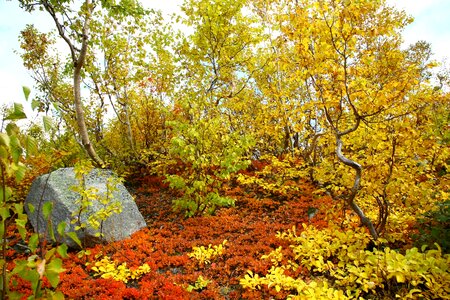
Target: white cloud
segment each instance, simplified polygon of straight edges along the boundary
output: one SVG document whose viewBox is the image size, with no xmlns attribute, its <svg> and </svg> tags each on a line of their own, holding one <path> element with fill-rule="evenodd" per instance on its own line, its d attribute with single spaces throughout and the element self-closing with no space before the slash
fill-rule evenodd
<svg viewBox="0 0 450 300">
<path fill-rule="evenodd" d="M 404 32 L 404 39 L 406 45 L 412 44 L 420 40 L 424 40 L 431 43 L 433 52 L 437 60 L 441 60 L 446 57 L 450 57 L 450 19 L 448 16 L 448 12 L 450 12 L 450 1 L 446 0 L 429 0 L 425 1 L 413 0 L 389 0 L 388 3 L 406 11 L 410 15 L 414 18 L 414 22 L 407 27 Z"/>
<path fill-rule="evenodd" d="M 180 11 L 180 6 L 183 2 L 183 0 L 166 0 L 166 2 L 162 2 L 161 0 L 156 1 L 154 0 L 144 0 L 140 2 L 146 7 L 160 10 L 165 14 L 171 15 L 170 14 L 181 12 Z"/>
<path fill-rule="evenodd" d="M 428 7 L 434 3 L 432 2 L 438 2 L 433 0 L 429 1 L 421 1 L 401 0 L 389 0 L 388 3 L 395 6 L 400 9 L 407 11 L 408 13 L 412 15 L 416 15 L 418 12 L 422 11 L 427 7 Z"/>
</svg>

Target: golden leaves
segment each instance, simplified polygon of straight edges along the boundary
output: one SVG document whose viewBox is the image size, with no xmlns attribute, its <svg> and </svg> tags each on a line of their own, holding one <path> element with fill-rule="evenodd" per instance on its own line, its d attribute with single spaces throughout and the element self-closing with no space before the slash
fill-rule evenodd
<svg viewBox="0 0 450 300">
<path fill-rule="evenodd" d="M 95 262 L 91 269 L 94 273 L 94 276 L 98 276 L 105 279 L 109 278 L 113 279 L 117 281 L 122 281 L 126 283 L 130 280 L 137 280 L 144 275 L 150 272 L 151 270 L 148 264 L 145 263 L 137 268 L 133 269 L 128 268 L 126 262 L 119 265 L 115 262 L 111 261 L 109 257 L 105 256 L 100 260 Z"/>
</svg>

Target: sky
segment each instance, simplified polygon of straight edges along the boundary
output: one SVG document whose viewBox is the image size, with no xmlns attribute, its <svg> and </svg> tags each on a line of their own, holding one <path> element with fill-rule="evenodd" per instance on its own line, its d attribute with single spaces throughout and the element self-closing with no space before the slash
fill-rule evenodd
<svg viewBox="0 0 450 300">
<path fill-rule="evenodd" d="M 26 24 L 34 24 L 40 31 L 45 32 L 53 29 L 54 25 L 50 17 L 42 12 L 27 13 L 20 9 L 16 0 L 0 0 L 0 91 L 0 104 L 16 102 L 22 102 L 23 98 L 22 86 L 27 86 L 33 90 L 33 81 L 28 72 L 23 66 L 20 56 L 15 52 L 20 49 L 18 39 L 21 30 L 25 28 Z M 404 30 L 405 46 L 423 39 L 431 44 L 436 59 L 440 61 L 445 58 L 450 58 L 450 19 L 447 15 L 450 11 L 450 0 L 388 0 L 388 3 L 406 11 L 410 15 L 416 20 Z M 160 9 L 165 13 L 172 13 L 177 11 L 183 0 L 141 0 L 141 2 L 151 7 Z"/>
</svg>

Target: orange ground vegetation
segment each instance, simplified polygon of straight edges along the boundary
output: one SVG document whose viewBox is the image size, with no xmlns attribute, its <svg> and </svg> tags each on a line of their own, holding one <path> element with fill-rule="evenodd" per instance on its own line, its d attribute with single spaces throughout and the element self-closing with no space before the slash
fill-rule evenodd
<svg viewBox="0 0 450 300">
<path fill-rule="evenodd" d="M 62 274 L 58 288 L 69 299 L 259 299 L 283 299 L 286 295 L 281 292 L 276 294 L 266 288 L 255 291 L 244 290 L 239 284 L 239 279 L 245 275 L 247 270 L 264 274 L 270 266 L 270 261 L 261 260 L 261 256 L 281 245 L 288 247 L 275 237 L 276 232 L 309 222 L 320 228 L 328 225 L 326 220 L 333 212 L 338 213 L 335 202 L 327 196 L 313 195 L 314 186 L 300 181 L 301 191 L 293 195 L 262 198 L 260 191 L 246 190 L 234 183 L 225 184 L 222 189 L 227 195 L 236 199 L 236 206 L 232 208 L 220 208 L 214 216 L 204 216 L 185 219 L 183 215 L 172 211 L 171 201 L 175 196 L 162 181 L 160 177 L 142 176 L 132 182 L 131 188 L 136 198 L 136 202 L 148 224 L 147 228 L 136 233 L 130 239 L 88 249 L 91 253 L 80 258 L 72 251 L 69 258 L 64 260 L 64 267 L 67 271 Z M 92 266 L 85 263 L 98 261 L 104 254 L 120 264 L 126 262 L 128 268 L 133 269 L 147 263 L 152 270 L 137 280 L 131 280 L 127 283 L 93 276 Z M 226 238 L 227 242 L 223 254 L 215 258 L 208 264 L 201 264 L 188 256 L 194 246 L 220 245 Z M 194 284 L 200 275 L 211 282 L 205 288 L 187 292 L 186 287 Z M 10 288 L 30 294 L 29 287 L 25 281 L 18 279 L 16 285 Z M 313 206 L 319 209 L 317 215 L 309 221 L 307 214 L 308 208 Z M 23 258 L 22 254 L 11 249 L 8 253 L 11 259 Z M 308 271 L 300 269 L 295 272 L 308 280 Z M 44 286 L 49 284 L 44 281 Z"/>
</svg>

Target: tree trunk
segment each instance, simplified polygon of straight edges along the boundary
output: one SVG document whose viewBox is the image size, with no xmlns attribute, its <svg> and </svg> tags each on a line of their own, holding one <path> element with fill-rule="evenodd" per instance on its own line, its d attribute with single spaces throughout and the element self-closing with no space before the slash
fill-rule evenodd
<svg viewBox="0 0 450 300">
<path fill-rule="evenodd" d="M 92 10 L 93 8 L 91 0 L 85 0 L 85 5 L 86 9 L 85 18 L 82 30 L 82 32 L 78 34 L 82 36 L 81 49 L 77 49 L 66 33 L 64 26 L 59 20 L 53 5 L 50 1 L 43 1 L 42 3 L 45 9 L 53 18 L 59 34 L 69 47 L 74 68 L 73 81 L 74 84 L 73 89 L 74 101 L 77 125 L 83 146 L 91 158 L 98 167 L 104 166 L 104 162 L 102 160 L 97 154 L 93 146 L 90 141 L 85 121 L 83 106 L 81 98 L 81 71 L 84 65 L 88 48 L 89 23 L 92 16 Z"/>
<path fill-rule="evenodd" d="M 128 104 L 125 104 L 124 107 L 125 114 L 127 127 L 127 134 L 132 152 L 135 153 L 135 147 L 134 143 L 133 132 L 131 127 L 130 112 L 129 114 Z"/>
<path fill-rule="evenodd" d="M 81 97 L 81 74 L 80 76 L 81 67 L 77 66 L 76 65 L 74 73 L 74 88 L 73 86 L 74 94 L 74 102 L 75 106 L 76 118 L 77 123 L 79 132 L 83 146 L 88 154 L 98 167 L 101 167 L 105 164 L 97 154 L 95 150 L 90 141 L 85 121 L 84 112 Z"/>
<path fill-rule="evenodd" d="M 99 168 L 105 164 L 97 154 L 93 146 L 90 141 L 85 121 L 84 114 L 83 106 L 81 98 L 81 70 L 84 64 L 88 48 L 88 42 L 89 26 L 90 20 L 92 16 L 91 2 L 90 0 L 86 0 L 86 8 L 87 10 L 85 20 L 82 31 L 82 44 L 81 49 L 77 58 L 72 56 L 74 63 L 74 73 L 73 77 L 74 81 L 74 101 L 77 119 L 77 123 L 82 143 L 85 149 L 91 158 Z"/>
<path fill-rule="evenodd" d="M 356 162 L 349 159 L 342 154 L 342 145 L 343 145 L 340 134 L 336 134 L 336 153 L 340 161 L 346 165 L 352 167 L 356 172 L 355 181 L 354 179 L 354 184 L 351 190 L 351 193 L 346 200 L 347 203 L 358 216 L 362 225 L 364 225 L 369 231 L 373 239 L 376 240 L 378 239 L 378 233 L 370 219 L 367 217 L 365 215 L 361 208 L 354 202 L 355 198 L 360 188 L 360 184 L 362 169 L 361 165 Z"/>
</svg>

